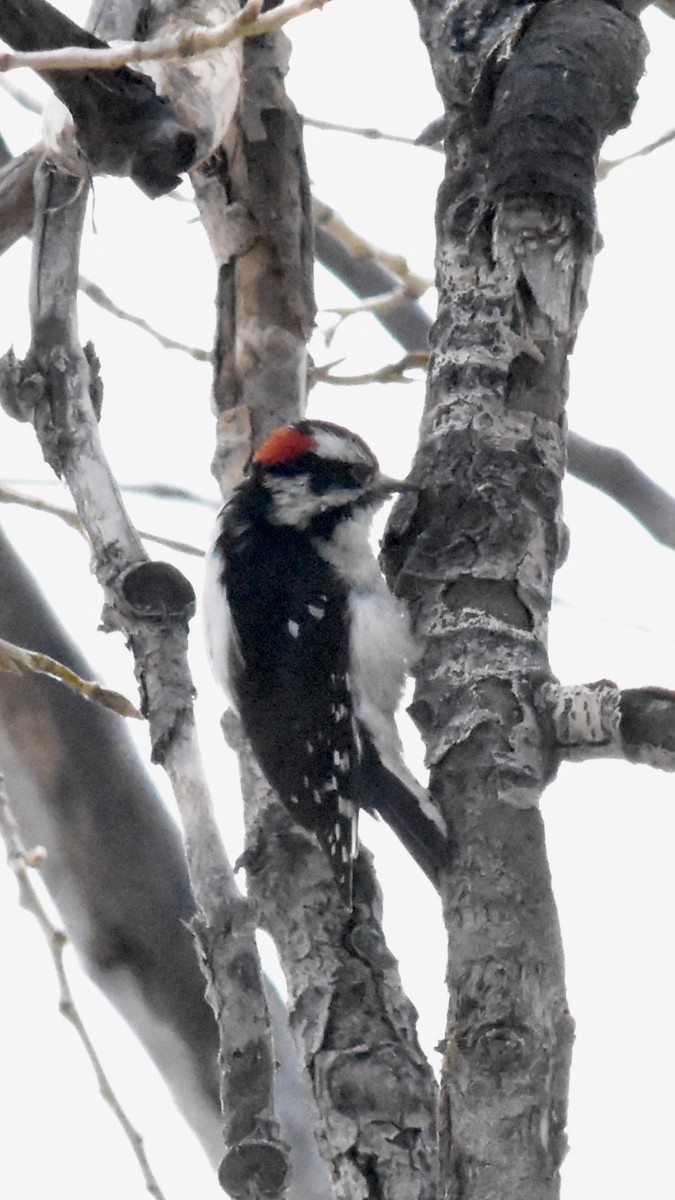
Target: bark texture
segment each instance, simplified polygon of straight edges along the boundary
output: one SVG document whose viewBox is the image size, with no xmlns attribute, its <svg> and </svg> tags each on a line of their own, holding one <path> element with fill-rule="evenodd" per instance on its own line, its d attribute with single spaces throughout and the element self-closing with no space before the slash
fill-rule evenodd
<svg viewBox="0 0 675 1200">
<path fill-rule="evenodd" d="M 381 926 L 381 898 L 369 853 L 362 848 L 355 865 L 353 912 L 349 913 L 340 899 L 326 858 L 310 835 L 293 823 L 252 762 L 233 718 L 227 717 L 228 737 L 239 753 L 247 805 L 247 851 L 245 857 L 249 894 L 254 898 L 261 922 L 275 941 L 286 974 L 290 1023 L 311 1087 L 317 1141 L 337 1200 L 435 1200 L 437 1193 L 436 1131 L 437 1086 L 416 1037 L 416 1012 L 402 990 L 397 964 L 386 946 Z"/>
<path fill-rule="evenodd" d="M 291 1026 L 310 1080 L 318 1146 L 329 1168 L 325 1192 L 349 1200 L 383 1197 L 393 1200 L 431 1199 L 435 1189 L 435 1083 L 416 1040 L 415 1014 L 402 993 L 396 966 L 383 944 L 377 893 L 371 866 L 364 858 L 359 876 L 359 916 L 353 918 L 343 907 L 324 857 L 315 841 L 295 826 L 257 772 L 234 720 L 226 722 L 228 736 L 240 755 L 247 817 L 246 881 L 261 921 L 275 940 L 288 981 Z M 273 427 L 304 412 L 307 369 L 306 341 L 314 319 L 309 191 L 298 118 L 283 89 L 288 57 L 286 39 L 279 35 L 246 43 L 244 63 L 244 89 L 238 117 L 219 158 L 193 174 L 199 207 L 219 265 L 218 316 L 214 390 L 221 440 L 214 470 L 224 490 L 236 483 L 254 445 Z"/>
<path fill-rule="evenodd" d="M 441 1191 L 452 1200 L 548 1200 L 559 1193 L 572 1029 L 565 996 L 562 951 L 537 801 L 556 764 L 556 751 L 536 708 L 538 690 L 550 677 L 545 642 L 552 578 L 566 546 L 559 501 L 565 458 L 566 363 L 584 308 L 595 243 L 592 189 L 600 141 L 628 118 L 644 60 L 644 42 L 638 24 L 612 5 L 593 0 L 522 4 L 421 0 L 416 6 L 447 116 L 447 168 L 437 207 L 439 313 L 432 335 L 428 393 L 414 475 L 426 486 L 417 504 L 406 498 L 389 532 L 388 565 L 427 645 L 412 712 L 426 740 L 434 794 L 443 806 L 454 844 L 443 898 L 449 934 L 449 1006 L 441 1107 Z"/>
<path fill-rule="evenodd" d="M 187 625 L 195 598 L 190 585 L 170 565 L 150 564 L 123 507 L 100 444 L 97 421 L 101 400 L 93 351 L 85 355 L 78 342 L 76 308 L 79 249 L 85 197 L 72 191 L 78 182 L 43 165 L 37 175 L 31 303 L 32 342 L 26 361 L 20 364 L 10 355 L 3 360 L 0 382 L 4 404 L 15 417 L 33 421 L 44 456 L 56 473 L 67 481 L 93 548 L 96 573 L 105 595 L 105 626 L 123 631 L 133 652 L 144 712 L 148 718 L 154 759 L 167 768 L 181 813 L 196 913 L 192 924 L 220 1037 L 221 1091 L 226 1149 L 220 1168 L 220 1180 L 232 1196 L 246 1196 L 255 1188 L 272 1197 L 284 1191 L 289 1164 L 289 1148 L 281 1137 L 274 1109 L 274 1062 L 269 1021 L 250 909 L 240 894 L 220 842 L 198 754 L 191 701 L 193 688 L 187 664 Z"/>
<path fill-rule="evenodd" d="M 43 76 L 68 110 L 75 124 L 77 141 L 76 159 L 69 164 L 78 174 L 101 173 L 130 176 L 148 196 L 159 196 L 173 189 L 180 181 L 179 177 L 194 161 L 196 146 L 195 136 L 180 124 L 169 101 L 156 95 L 154 84 L 145 76 L 124 67 L 112 72 L 82 71 L 46 71 Z M 5 0 L 0 13 L 0 37 L 17 50 L 56 49 L 70 44 L 101 49 L 106 43 L 77 25 L 44 0 Z M 80 169 L 76 160 L 79 152 L 84 160 Z"/>
<path fill-rule="evenodd" d="M 243 88 L 238 112 L 219 155 L 193 175 L 197 201 L 219 268 L 213 399 L 218 414 L 240 407 L 246 411 L 252 440 L 258 442 L 275 426 L 298 418 L 305 408 L 307 367 L 306 342 L 314 322 L 313 249 L 309 187 L 298 114 L 286 95 L 284 81 L 288 66 L 289 42 L 283 34 L 247 40 L 244 50 Z M 223 475 L 223 464 L 217 461 L 214 471 L 218 479 Z"/>
</svg>

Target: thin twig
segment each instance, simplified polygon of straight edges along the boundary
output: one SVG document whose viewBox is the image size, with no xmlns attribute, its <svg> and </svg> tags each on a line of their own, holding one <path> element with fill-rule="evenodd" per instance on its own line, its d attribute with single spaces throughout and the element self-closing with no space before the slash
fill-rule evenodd
<svg viewBox="0 0 675 1200">
<path fill-rule="evenodd" d="M 45 853 L 39 848 L 28 854 L 23 847 L 4 783 L 4 778 L 0 773 L 0 830 L 6 846 L 7 860 L 17 879 L 21 905 L 35 917 L 48 944 L 59 986 L 59 1011 L 71 1023 L 80 1039 L 94 1071 L 101 1096 L 109 1106 L 124 1132 L 140 1167 L 147 1190 L 158 1200 L 165 1200 L 164 1195 L 152 1171 L 146 1156 L 142 1137 L 132 1124 L 113 1090 L 74 1001 L 63 959 L 67 939 L 65 934 L 53 925 L 42 903 L 31 878 L 29 868 L 37 868 Z"/>
<path fill-rule="evenodd" d="M 96 682 L 84 680 L 73 670 L 44 653 L 26 649 L 0 638 L 0 670 L 14 675 L 41 674 L 56 679 L 86 699 L 96 702 L 122 716 L 143 720 L 142 714 L 125 696 L 117 692 L 103 687 Z"/>
<path fill-rule="evenodd" d="M 420 143 L 417 139 L 388 133 L 373 127 L 354 127 L 347 125 L 323 120 L 303 115 L 301 119 L 304 125 L 324 131 L 344 133 L 372 140 L 382 140 L 414 147 L 423 145 L 425 149 L 432 148 Z"/>
<path fill-rule="evenodd" d="M 208 363 L 212 361 L 211 353 L 207 350 L 185 344 L 160 333 L 142 318 L 134 315 L 116 305 L 100 286 L 80 274 L 78 284 L 79 289 L 91 300 L 105 311 L 118 318 L 134 325 L 152 337 L 164 348 L 183 351 L 198 361 Z"/>
<path fill-rule="evenodd" d="M 411 292 L 404 284 L 390 291 L 366 298 L 354 304 L 346 306 L 334 306 L 323 309 L 324 312 L 337 315 L 342 319 L 363 313 L 386 314 L 410 297 Z"/>
<path fill-rule="evenodd" d="M 671 129 L 652 142 L 620 158 L 611 160 L 603 159 L 598 163 L 597 174 L 597 179 L 599 182 L 604 180 L 612 170 L 634 159 L 645 156 L 669 143 L 675 139 L 675 129 Z"/>
<path fill-rule="evenodd" d="M 350 228 L 332 208 L 314 197 L 312 204 L 314 220 L 317 224 L 336 237 L 357 258 L 373 259 L 385 267 L 401 280 L 405 286 L 407 297 L 416 298 L 422 295 L 433 285 L 433 281 L 418 275 L 411 270 L 403 256 L 391 253 L 377 248 Z"/>
<path fill-rule="evenodd" d="M 357 375 L 346 375 L 342 376 L 333 374 L 331 368 L 336 364 L 330 364 L 326 367 L 313 367 L 312 372 L 313 382 L 321 382 L 343 386 L 355 386 L 373 383 L 413 382 L 406 377 L 406 372 L 412 369 L 423 369 L 427 366 L 429 357 L 426 352 L 411 352 L 396 363 L 387 364 L 374 371 Z"/>
<path fill-rule="evenodd" d="M 337 315 L 338 320 L 323 330 L 323 335 L 326 346 L 330 346 L 340 326 L 353 315 L 370 314 L 381 318 L 393 312 L 398 308 L 406 304 L 409 299 L 417 299 L 418 293 L 414 288 L 412 292 L 403 284 L 387 292 L 369 297 L 351 305 L 329 307 L 322 310 L 324 313 Z"/>
<path fill-rule="evenodd" d="M 0 72 L 27 66 L 35 71 L 58 70 L 113 70 L 132 63 L 175 58 L 193 57 L 224 47 L 237 39 L 260 36 L 276 32 L 290 21 L 310 11 L 323 7 L 329 0 L 294 0 L 281 7 L 262 13 L 262 0 L 248 0 L 244 8 L 229 21 L 213 27 L 194 26 L 144 42 L 128 41 L 118 43 L 115 47 L 96 49 L 75 46 L 46 51 L 15 52 L 9 51 L 0 54 Z"/>
<path fill-rule="evenodd" d="M 181 486 L 158 481 L 134 484 L 124 483 L 119 484 L 121 492 L 139 494 L 161 499 L 167 499 L 181 501 L 195 504 L 213 509 L 219 508 L 222 501 L 215 501 Z M 151 535 L 141 535 L 149 538 Z"/>
<path fill-rule="evenodd" d="M 28 111 L 36 115 L 40 115 L 42 111 L 42 104 L 27 92 L 8 79 L 0 79 L 0 86 L 6 93 L 10 95 L 15 102 Z"/>
<path fill-rule="evenodd" d="M 46 501 L 34 496 L 27 496 L 0 485 L 0 503 L 9 503 L 31 508 L 57 517 L 86 537 L 85 531 L 79 518 L 74 511 Z M 145 531 L 139 530 L 139 536 L 144 540 L 190 556 L 203 557 L 203 551 L 194 545 Z M 187 499 L 202 503 L 206 503 L 178 488 L 175 497 L 168 488 L 162 492 L 162 485 L 148 485 L 144 487 L 130 487 L 124 490 L 153 494 L 167 498 Z"/>
</svg>

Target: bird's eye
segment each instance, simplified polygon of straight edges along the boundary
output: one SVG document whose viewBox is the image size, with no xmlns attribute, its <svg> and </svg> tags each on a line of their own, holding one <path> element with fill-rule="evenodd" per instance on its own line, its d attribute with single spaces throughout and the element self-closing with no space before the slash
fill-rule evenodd
<svg viewBox="0 0 675 1200">
<path fill-rule="evenodd" d="M 341 490 L 360 489 L 367 485 L 373 473 L 372 468 L 366 463 L 348 463 L 316 458 L 310 476 L 310 485 L 313 492 L 320 495 L 333 490 Z"/>
</svg>

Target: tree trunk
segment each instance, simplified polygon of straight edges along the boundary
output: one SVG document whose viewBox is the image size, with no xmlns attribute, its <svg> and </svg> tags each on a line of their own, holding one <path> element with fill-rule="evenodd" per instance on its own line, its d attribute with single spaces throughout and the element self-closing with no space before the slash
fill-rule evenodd
<svg viewBox="0 0 675 1200">
<path fill-rule="evenodd" d="M 443 895 L 448 932 L 449 1007 L 442 1082 L 440 1155 L 443 1196 L 456 1200 L 553 1200 L 559 1190 L 573 1030 L 565 998 L 563 956 L 537 800 L 557 766 L 557 748 L 538 706 L 540 688 L 551 679 L 545 644 L 554 570 L 566 553 L 560 488 L 564 469 L 567 361 L 586 302 L 586 289 L 597 241 L 592 188 L 601 140 L 629 118 L 645 55 L 638 22 L 602 0 L 560 0 L 526 5 L 456 0 L 418 0 L 421 27 L 446 109 L 447 168 L 437 207 L 439 313 L 432 334 L 427 398 L 414 474 L 426 486 L 418 502 L 401 501 L 388 534 L 387 565 L 412 610 L 426 647 L 412 712 L 426 740 L 433 789 L 451 828 L 452 852 Z"/>
</svg>

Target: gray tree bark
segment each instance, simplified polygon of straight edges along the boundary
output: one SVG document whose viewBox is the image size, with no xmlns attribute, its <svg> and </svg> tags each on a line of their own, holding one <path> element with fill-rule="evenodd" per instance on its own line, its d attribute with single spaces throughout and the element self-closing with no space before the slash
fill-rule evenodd
<svg viewBox="0 0 675 1200">
<path fill-rule="evenodd" d="M 443 894 L 449 941 L 449 1005 L 440 1109 L 440 1156 L 435 1154 L 435 1085 L 415 1039 L 415 1019 L 381 935 L 378 889 L 365 853 L 359 863 L 356 912 L 348 918 L 333 901 L 326 864 L 308 836 L 295 829 L 260 778 L 233 723 L 227 732 L 241 754 L 248 805 L 250 891 L 282 954 L 289 983 L 292 1026 L 313 1093 L 317 1136 L 337 1197 L 379 1199 L 550 1200 L 558 1194 L 572 1030 L 564 989 L 562 953 L 537 801 L 561 757 L 580 758 L 602 752 L 672 766 L 674 695 L 655 689 L 620 693 L 610 684 L 561 690 L 551 677 L 545 649 L 553 573 L 566 548 L 559 501 L 565 454 L 566 363 L 583 311 L 596 240 L 592 190 L 600 141 L 629 117 L 645 50 L 636 21 L 606 0 L 552 0 L 522 4 L 481 0 L 417 0 L 417 11 L 445 106 L 448 161 L 438 206 L 439 315 L 433 330 L 427 401 L 415 471 L 424 491 L 400 503 L 387 534 L 386 561 L 393 582 L 408 602 L 425 646 L 412 713 L 427 741 L 433 788 L 453 834 Z M 225 146 L 194 179 L 220 271 L 215 393 L 224 434 L 218 475 L 231 485 L 255 441 L 304 407 L 305 343 L 313 318 L 307 183 L 296 117 L 284 94 L 285 44 L 278 36 L 247 47 L 246 92 Z M 143 903 L 100 889 L 90 870 L 90 853 L 106 854 L 111 871 L 129 847 L 104 806 L 94 806 L 93 845 L 67 836 L 73 825 L 59 785 L 30 802 L 48 807 L 54 852 L 52 885 L 73 912 L 84 901 L 81 944 L 106 988 L 121 970 L 148 993 L 139 1029 L 149 1013 L 161 1013 L 189 1061 L 176 1071 L 178 1093 L 204 1111 L 203 1139 L 214 1146 L 212 1067 L 192 1061 L 213 1035 L 203 1003 L 184 1002 L 198 986 L 184 933 L 177 978 L 147 943 L 164 948 L 190 899 L 181 852 L 171 827 L 147 817 L 143 782 L 128 782 L 147 823 L 137 840 L 171 862 L 169 879 L 150 878 L 150 938 L 136 928 Z M 96 371 L 73 341 L 72 269 L 65 308 L 54 307 L 40 269 L 33 300 L 37 335 L 32 364 L 51 388 L 49 405 L 10 362 L 5 372 L 6 400 L 25 416 L 31 404 L 48 458 L 78 486 L 69 435 L 90 437 L 89 386 Z M 142 607 L 151 627 L 131 622 L 159 758 L 170 755 L 184 714 L 185 686 L 164 680 L 170 704 L 163 707 L 155 674 L 157 619 L 180 618 L 190 598 L 153 575 L 150 596 L 133 570 L 121 606 Z M 119 571 L 128 565 L 118 539 L 99 546 L 101 575 L 113 611 Z M 41 786 L 55 765 L 71 779 L 75 756 L 52 710 L 54 741 Z M 28 749 L 31 725 L 23 730 L 11 689 L 2 704 L 14 755 Z M 62 343 L 75 366 L 61 396 L 49 352 Z M 102 727 L 92 737 L 118 763 L 124 753 Z M 257 1173 L 245 1165 L 244 1178 L 221 1177 L 244 1191 Z M 112 6 L 129 26 L 138 14 L 130 3 Z M 383 290 L 366 271 L 356 289 Z M 269 1055 L 264 1037 L 260 1057 L 269 1084 Z M 75 391 L 81 423 L 67 419 Z M 402 340 L 411 330 L 400 322 L 391 329 Z M 20 627 L 8 607 L 9 636 Z M 311 1194 L 331 1192 L 325 1178 Z"/>
<path fill-rule="evenodd" d="M 432 787 L 451 828 L 452 851 L 443 894 L 448 934 L 448 1012 L 441 1100 L 441 1193 L 450 1200 L 550 1200 L 559 1194 L 559 1169 L 565 1150 L 565 1121 L 573 1028 L 565 997 L 563 956 L 537 801 L 556 767 L 560 750 L 536 707 L 542 685 L 553 683 L 545 649 L 553 574 L 566 549 L 561 513 L 561 483 L 565 462 L 566 364 L 586 302 L 586 288 L 596 244 L 593 190 L 597 157 L 602 139 L 629 119 L 644 61 L 644 40 L 637 21 L 601 0 L 561 0 L 527 4 L 417 0 L 420 25 L 446 111 L 446 171 L 437 206 L 439 315 L 433 329 L 426 405 L 414 471 L 424 489 L 416 505 L 407 497 L 388 532 L 387 564 L 400 593 L 408 601 L 425 646 L 412 713 L 426 740 Z"/>
</svg>

